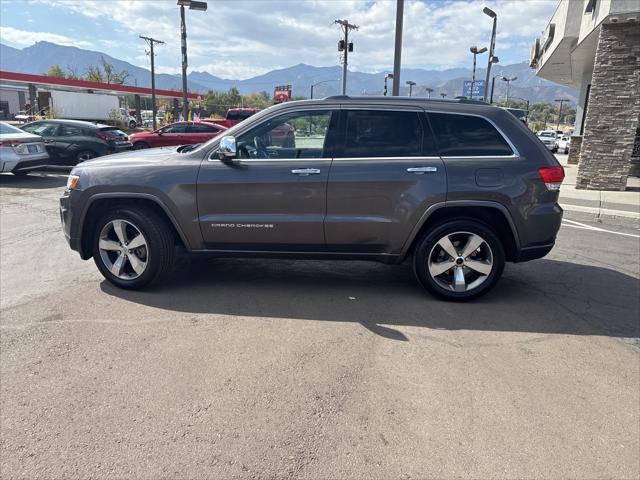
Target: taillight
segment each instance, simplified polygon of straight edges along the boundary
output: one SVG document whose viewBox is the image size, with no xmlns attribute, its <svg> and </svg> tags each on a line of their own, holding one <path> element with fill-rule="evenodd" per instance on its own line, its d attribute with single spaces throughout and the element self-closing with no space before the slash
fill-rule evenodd
<svg viewBox="0 0 640 480">
<path fill-rule="evenodd" d="M 110 138 L 109 136 L 101 131 L 96 131 L 96 135 L 100 138 L 104 140 L 109 140 Z"/>
<path fill-rule="evenodd" d="M 21 144 L 22 142 L 18 140 L 3 140 L 5 141 L 0 141 L 0 146 L 6 146 L 15 147 Z"/>
<path fill-rule="evenodd" d="M 559 190 L 562 182 L 565 176 L 564 168 L 562 166 L 558 167 L 544 167 L 538 169 L 540 176 L 544 182 L 548 190 Z"/>
</svg>

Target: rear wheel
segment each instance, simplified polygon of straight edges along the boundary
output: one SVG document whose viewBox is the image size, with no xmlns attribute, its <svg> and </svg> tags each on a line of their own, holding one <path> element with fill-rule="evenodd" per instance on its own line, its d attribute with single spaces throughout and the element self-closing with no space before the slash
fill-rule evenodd
<svg viewBox="0 0 640 480">
<path fill-rule="evenodd" d="M 449 300 L 462 301 L 476 298 L 488 292 L 498 281 L 504 268 L 505 261 L 504 250 L 500 240 L 489 226 L 471 219 L 460 219 L 441 224 L 423 236 L 419 242 L 414 253 L 414 272 L 417 278 L 426 289 L 438 297 Z"/>
<path fill-rule="evenodd" d="M 95 152 L 88 150 L 84 150 L 79 152 L 76 156 L 77 163 L 80 163 L 94 158 L 97 156 Z"/>
<path fill-rule="evenodd" d="M 132 120 L 129 123 L 129 128 L 133 129 L 134 128 L 135 128 L 137 124 L 136 125 L 136 121 Z"/>
<path fill-rule="evenodd" d="M 126 289 L 139 289 L 162 280 L 170 273 L 173 264 L 174 252 L 174 241 L 172 233 L 165 221 L 149 210 L 142 208 L 121 208 L 105 214 L 97 223 L 93 241 L 93 258 L 99 270 L 108 281 L 117 286 Z"/>
</svg>

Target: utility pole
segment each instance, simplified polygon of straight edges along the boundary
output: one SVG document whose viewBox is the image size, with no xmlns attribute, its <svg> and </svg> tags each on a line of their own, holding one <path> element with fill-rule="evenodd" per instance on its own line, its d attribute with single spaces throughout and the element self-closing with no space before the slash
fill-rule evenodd
<svg viewBox="0 0 640 480">
<path fill-rule="evenodd" d="M 401 69 L 402 34 L 403 32 L 403 20 L 404 0 L 397 0 L 396 15 L 395 47 L 394 60 L 393 85 L 392 92 L 392 96 L 399 96 Z"/>
<path fill-rule="evenodd" d="M 152 122 L 153 130 L 156 130 L 157 126 L 156 114 L 157 112 L 156 96 L 155 85 L 155 75 L 154 52 L 154 44 L 164 44 L 165 42 L 150 37 L 142 36 L 138 36 L 147 42 L 150 47 L 150 52 L 149 52 L 151 59 L 151 79 L 152 101 Z"/>
<path fill-rule="evenodd" d="M 556 130 L 559 130 L 559 126 L 561 121 L 561 117 L 564 103 L 570 101 L 567 99 L 555 99 L 555 102 L 559 102 L 560 104 L 558 118 L 557 123 Z"/>
<path fill-rule="evenodd" d="M 338 45 L 338 51 L 344 51 L 343 60 L 342 87 L 342 95 L 346 95 L 347 76 L 348 54 L 349 52 L 353 52 L 353 43 L 349 43 L 348 38 L 349 32 L 352 30 L 358 30 L 359 28 L 356 24 L 351 24 L 346 20 L 335 20 L 334 23 L 340 25 L 344 35 L 344 40 L 340 41 Z"/>
</svg>

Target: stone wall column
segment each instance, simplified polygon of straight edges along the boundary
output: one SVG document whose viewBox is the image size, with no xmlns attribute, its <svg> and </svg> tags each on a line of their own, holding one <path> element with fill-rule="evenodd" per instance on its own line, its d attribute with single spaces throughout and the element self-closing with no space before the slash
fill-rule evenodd
<svg viewBox="0 0 640 480">
<path fill-rule="evenodd" d="M 582 136 L 576 135 L 570 137 L 569 152 L 567 162 L 569 164 L 578 164 L 580 155 L 582 140 Z"/>
<path fill-rule="evenodd" d="M 636 132 L 640 115 L 640 28 L 634 24 L 601 24 L 588 105 L 587 109 L 576 184 L 576 188 L 582 189 L 625 190 Z"/>
</svg>

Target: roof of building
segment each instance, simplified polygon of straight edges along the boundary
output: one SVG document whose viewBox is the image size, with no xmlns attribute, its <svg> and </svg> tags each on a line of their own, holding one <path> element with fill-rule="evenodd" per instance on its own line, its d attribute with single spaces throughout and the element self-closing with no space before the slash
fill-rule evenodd
<svg viewBox="0 0 640 480">
<path fill-rule="evenodd" d="M 79 90 L 85 90 L 99 91 L 112 94 L 137 94 L 146 96 L 150 96 L 153 92 L 150 88 L 127 85 L 122 85 L 82 80 L 54 77 L 5 71 L 0 70 L 0 81 L 24 84 L 33 84 L 39 86 L 72 91 Z M 156 89 L 156 95 L 161 97 L 182 98 L 182 92 L 173 90 Z M 193 93 L 188 93 L 188 99 L 197 100 L 202 98 L 201 94 Z"/>
</svg>

